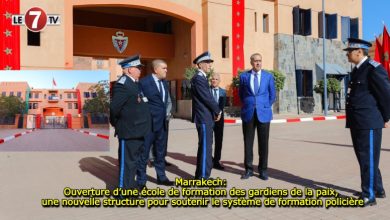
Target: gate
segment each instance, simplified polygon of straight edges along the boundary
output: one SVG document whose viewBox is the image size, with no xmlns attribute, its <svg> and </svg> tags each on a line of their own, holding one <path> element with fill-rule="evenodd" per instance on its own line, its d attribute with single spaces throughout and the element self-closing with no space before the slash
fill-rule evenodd
<svg viewBox="0 0 390 220">
<path fill-rule="evenodd" d="M 61 116 L 45 116 L 44 122 L 41 124 L 43 124 L 42 128 L 47 129 L 66 129 L 67 127 L 67 117 Z"/>
</svg>

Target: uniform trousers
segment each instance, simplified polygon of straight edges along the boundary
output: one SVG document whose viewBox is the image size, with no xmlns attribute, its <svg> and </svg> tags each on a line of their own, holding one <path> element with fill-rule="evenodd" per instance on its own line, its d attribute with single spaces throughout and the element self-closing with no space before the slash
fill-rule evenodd
<svg viewBox="0 0 390 220">
<path fill-rule="evenodd" d="M 379 168 L 379 163 L 381 146 L 382 134 L 382 129 L 354 129 L 350 129 L 354 149 L 360 168 L 361 179 L 362 197 L 371 199 L 375 198 L 375 192 L 383 192 L 383 186 L 381 174 Z"/>
<path fill-rule="evenodd" d="M 209 178 L 211 174 L 211 170 L 213 166 L 212 158 L 212 154 L 213 132 L 213 124 L 198 124 L 197 122 L 196 127 L 198 134 L 198 144 L 197 159 L 197 163 L 195 175 L 195 179 L 200 179 L 202 178 L 207 179 Z"/>
</svg>

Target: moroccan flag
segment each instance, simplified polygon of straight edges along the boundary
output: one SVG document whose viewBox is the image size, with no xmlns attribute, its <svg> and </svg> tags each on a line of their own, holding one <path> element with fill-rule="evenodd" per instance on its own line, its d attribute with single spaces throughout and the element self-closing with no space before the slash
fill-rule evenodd
<svg viewBox="0 0 390 220">
<path fill-rule="evenodd" d="M 389 58 L 390 50 L 390 37 L 388 32 L 387 31 L 386 26 L 384 26 L 382 43 L 383 55 L 383 61 L 382 63 L 387 72 L 388 72 L 390 78 L 390 62 Z"/>
<path fill-rule="evenodd" d="M 244 70 L 244 47 L 243 49 L 244 43 L 244 30 L 245 4 L 245 0 L 232 0 L 232 47 L 233 51 L 232 54 L 233 58 L 232 63 L 233 67 L 232 69 L 233 73 L 233 77 L 238 75 L 238 70 Z M 233 103 L 235 106 L 239 105 L 238 90 L 234 88 L 233 93 Z"/>
<path fill-rule="evenodd" d="M 53 86 L 57 86 L 55 79 L 53 78 L 52 82 Z"/>
<path fill-rule="evenodd" d="M 375 55 L 374 60 L 380 63 L 382 63 L 382 62 L 383 58 L 382 60 L 383 49 L 381 44 L 380 43 L 379 39 L 376 37 L 375 51 Z"/>
<path fill-rule="evenodd" d="M 20 26 L 12 26 L 12 14 L 20 14 L 20 0 L 0 0 L 0 70 L 20 70 Z"/>
</svg>

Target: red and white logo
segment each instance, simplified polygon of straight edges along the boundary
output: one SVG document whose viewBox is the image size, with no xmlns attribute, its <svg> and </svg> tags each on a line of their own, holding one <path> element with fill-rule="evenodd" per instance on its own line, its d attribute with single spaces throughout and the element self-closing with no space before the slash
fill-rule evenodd
<svg viewBox="0 0 390 220">
<path fill-rule="evenodd" d="M 46 12 L 41 8 L 37 7 L 33 7 L 29 9 L 28 9 L 26 13 L 24 15 L 22 14 L 16 15 L 12 15 L 12 25 L 25 25 L 30 31 L 35 32 L 39 32 L 43 30 L 46 26 L 47 25 L 60 25 L 60 16 L 58 15 L 50 14 L 46 14 Z"/>
<path fill-rule="evenodd" d="M 46 27 L 47 21 L 47 16 L 44 10 L 38 7 L 33 7 L 28 10 L 25 15 L 25 24 L 27 28 L 31 31 L 36 32 L 38 32 L 42 30 Z"/>
</svg>

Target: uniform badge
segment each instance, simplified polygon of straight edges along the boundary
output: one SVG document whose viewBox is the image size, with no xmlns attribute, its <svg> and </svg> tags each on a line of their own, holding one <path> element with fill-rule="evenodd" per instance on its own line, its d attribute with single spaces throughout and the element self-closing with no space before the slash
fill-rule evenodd
<svg viewBox="0 0 390 220">
<path fill-rule="evenodd" d="M 116 31 L 116 36 L 112 36 L 112 41 L 113 45 L 119 53 L 123 53 L 127 46 L 128 42 L 128 37 L 125 37 L 123 32 L 119 31 L 117 33 Z"/>
<path fill-rule="evenodd" d="M 370 60 L 369 63 L 376 68 L 377 67 L 381 64 L 373 60 Z"/>
<path fill-rule="evenodd" d="M 126 77 L 122 76 L 118 81 L 118 83 L 123 84 L 126 82 Z"/>
</svg>

